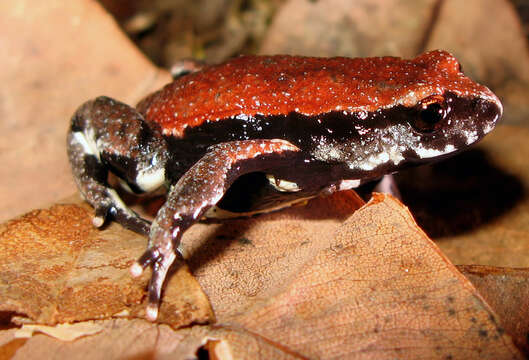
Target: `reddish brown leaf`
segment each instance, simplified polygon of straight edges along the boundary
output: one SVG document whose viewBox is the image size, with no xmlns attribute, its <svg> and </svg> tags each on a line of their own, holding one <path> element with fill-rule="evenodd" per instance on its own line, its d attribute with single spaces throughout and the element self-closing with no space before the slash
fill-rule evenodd
<svg viewBox="0 0 529 360">
<path fill-rule="evenodd" d="M 364 203 L 353 191 L 338 193 L 330 197 L 315 199 L 306 206 L 300 206 L 248 219 L 241 219 L 229 221 L 213 226 L 202 224 L 195 225 L 184 235 L 183 246 L 188 263 L 194 274 L 199 280 L 204 290 L 211 298 L 217 319 L 222 323 L 233 317 L 246 312 L 253 303 L 264 299 L 281 290 L 280 284 L 290 277 L 296 277 L 305 263 L 317 253 L 330 246 L 328 235 L 336 231 L 344 220 Z"/>
<path fill-rule="evenodd" d="M 175 331 L 166 325 L 154 324 L 136 319 L 132 320 L 115 319 L 94 322 L 102 331 L 92 336 L 86 336 L 71 342 L 64 342 L 43 334 L 37 334 L 28 339 L 14 338 L 18 331 L 14 329 L 0 332 L 0 359 L 11 359 L 14 355 L 16 359 L 34 358 L 37 353 L 41 358 L 74 359 L 151 359 L 178 360 L 199 358 L 222 359 L 279 359 L 291 360 L 304 358 L 264 339 L 240 329 L 233 329 L 216 326 L 195 326 Z"/>
<path fill-rule="evenodd" d="M 457 267 L 474 285 L 499 316 L 500 323 L 505 328 L 506 332 L 512 336 L 515 344 L 529 355 L 529 269 L 500 268 L 488 266 L 470 265 L 463 265 Z"/>
<path fill-rule="evenodd" d="M 35 322 L 52 325 L 58 323 L 104 318 L 117 314 L 143 317 L 145 288 L 149 274 L 144 275 L 140 281 L 131 278 L 128 269 L 132 263 L 143 251 L 146 245 L 146 239 L 115 224 L 102 231 L 95 229 L 91 223 L 91 209 L 86 205 L 54 205 L 48 210 L 37 210 L 0 226 L 0 279 L 0 310 L 24 315 Z M 194 323 L 205 323 L 211 321 L 213 317 L 208 301 L 187 269 L 184 265 L 168 282 L 160 315 L 160 321 L 177 327 Z"/>
</svg>

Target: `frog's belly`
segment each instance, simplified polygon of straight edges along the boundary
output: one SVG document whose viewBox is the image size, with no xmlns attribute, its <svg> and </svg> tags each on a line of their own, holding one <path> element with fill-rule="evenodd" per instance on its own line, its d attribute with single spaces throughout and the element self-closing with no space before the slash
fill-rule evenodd
<svg viewBox="0 0 529 360">
<path fill-rule="evenodd" d="M 305 205 L 309 200 L 322 194 L 330 194 L 336 191 L 346 190 L 358 187 L 362 181 L 356 180 L 345 180 L 335 185 L 327 186 L 317 190 L 307 191 L 298 187 L 296 183 L 276 178 L 273 175 L 260 173 L 252 173 L 239 178 L 226 193 L 216 206 L 211 207 L 203 216 L 203 218 L 218 219 L 222 219 L 252 216 L 258 214 L 271 212 L 295 205 Z"/>
<path fill-rule="evenodd" d="M 211 207 L 203 216 L 205 218 L 211 218 L 222 219 L 240 217 L 245 217 L 277 210 L 297 204 L 301 204 L 314 197 L 318 196 L 319 191 L 313 191 L 309 192 L 299 188 L 295 183 L 283 180 L 277 179 L 270 175 L 262 173 L 251 173 L 240 177 L 236 180 L 216 206 Z"/>
</svg>

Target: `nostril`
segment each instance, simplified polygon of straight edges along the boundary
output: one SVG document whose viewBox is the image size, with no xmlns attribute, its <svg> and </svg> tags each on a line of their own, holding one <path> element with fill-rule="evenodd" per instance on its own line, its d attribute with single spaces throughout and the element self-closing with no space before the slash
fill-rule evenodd
<svg viewBox="0 0 529 360">
<path fill-rule="evenodd" d="M 497 99 L 485 99 L 481 98 L 473 101 L 472 106 L 473 112 L 478 115 L 484 119 L 487 119 L 497 121 L 501 117 L 503 109 L 501 103 Z"/>
<path fill-rule="evenodd" d="M 481 98 L 478 98 L 473 101 L 472 105 L 474 113 L 485 113 L 489 111 L 490 105 L 492 105 L 492 103 L 491 102 Z"/>
<path fill-rule="evenodd" d="M 499 120 L 503 113 L 503 106 L 499 98 L 493 94 L 492 93 L 492 97 L 488 98 L 487 100 L 483 100 L 483 102 L 487 103 L 488 107 L 490 107 L 492 112 L 495 114 L 497 119 Z"/>
</svg>

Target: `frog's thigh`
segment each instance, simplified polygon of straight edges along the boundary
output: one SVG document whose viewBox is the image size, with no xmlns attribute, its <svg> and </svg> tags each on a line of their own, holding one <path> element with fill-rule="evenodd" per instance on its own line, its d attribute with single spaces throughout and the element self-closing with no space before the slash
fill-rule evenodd
<svg viewBox="0 0 529 360">
<path fill-rule="evenodd" d="M 141 115 L 133 108 L 127 105 L 106 97 L 99 97 L 84 104 L 78 109 L 72 118 L 68 138 L 67 149 L 75 180 L 83 196 L 95 209 L 94 225 L 100 226 L 109 215 L 124 226 L 139 233 L 145 234 L 149 233 L 149 222 L 141 218 L 124 204 L 117 193 L 107 182 L 108 172 L 113 173 L 121 177 L 131 186 L 140 191 L 148 191 L 158 186 L 163 180 L 165 145 L 161 136 L 152 130 L 148 148 L 156 149 L 157 153 L 145 154 L 135 159 L 132 154 L 141 153 L 142 144 L 139 140 L 141 133 L 146 131 L 146 125 Z M 152 166 L 152 158 L 160 158 L 158 166 Z M 125 169 L 123 165 L 125 159 L 125 164 L 134 165 Z M 150 166 L 137 166 L 144 163 Z"/>
</svg>

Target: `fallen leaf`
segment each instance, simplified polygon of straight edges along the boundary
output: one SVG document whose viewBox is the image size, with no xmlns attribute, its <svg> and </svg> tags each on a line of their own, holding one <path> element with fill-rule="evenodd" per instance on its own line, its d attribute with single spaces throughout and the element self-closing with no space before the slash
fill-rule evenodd
<svg viewBox="0 0 529 360">
<path fill-rule="evenodd" d="M 199 246 L 200 252 L 194 250 L 190 263 L 213 306 L 219 324 L 244 329 L 296 354 L 310 358 L 337 358 L 352 357 L 365 359 L 386 357 L 421 358 L 427 357 L 479 359 L 522 358 L 497 322 L 496 316 L 470 283 L 449 262 L 417 226 L 410 214 L 402 205 L 390 197 L 376 195 L 374 200 L 356 212 L 342 225 L 335 223 L 335 237 L 315 215 L 307 224 L 295 219 L 303 209 L 290 209 L 283 212 L 283 218 L 266 215 L 261 222 L 228 237 L 251 240 L 218 244 L 210 241 Z M 325 213 L 333 208 L 332 203 L 326 204 L 320 198 L 304 209 L 306 214 L 313 214 L 317 208 L 320 217 L 326 219 Z M 222 245 L 222 252 L 214 249 Z M 338 220 L 346 213 L 339 213 Z"/>
<path fill-rule="evenodd" d="M 20 338 L 15 338 L 16 329 L 3 330 L 0 332 L 0 359 L 5 360 L 12 359 L 18 350 L 19 349 L 24 346 L 28 339 Z"/>
<path fill-rule="evenodd" d="M 90 336 L 86 336 L 70 342 L 64 342 L 43 334 L 37 334 L 26 340 L 24 344 L 16 350 L 13 359 L 32 359 L 36 357 L 44 359 L 148 359 L 159 358 L 167 354 L 172 354 L 183 337 L 166 325 L 154 324 L 144 320 L 134 319 L 130 320 L 120 319 L 114 319 L 95 322 L 103 329 L 98 333 Z M 17 339 L 0 346 L 0 353 L 4 347 L 13 346 Z M 182 359 L 182 357 L 175 354 L 169 359 Z"/>
<path fill-rule="evenodd" d="M 184 255 L 193 273 L 199 281 L 206 294 L 215 298 L 211 303 L 220 323 L 234 316 L 245 313 L 252 304 L 248 299 L 257 301 L 279 290 L 278 284 L 282 283 L 289 276 L 296 276 L 305 262 L 313 258 L 314 254 L 330 246 L 326 238 L 340 227 L 343 221 L 364 203 L 352 190 L 312 200 L 307 206 L 300 206 L 248 219 L 236 219 L 213 225 L 203 224 L 196 224 L 185 233 L 182 243 Z"/>
<path fill-rule="evenodd" d="M 102 326 L 92 321 L 87 322 L 83 322 L 72 324 L 67 323 L 54 326 L 39 325 L 25 324 L 15 332 L 15 338 L 28 338 L 32 337 L 34 333 L 40 332 L 62 341 L 70 341 L 86 336 L 97 334 L 103 330 Z"/>
<path fill-rule="evenodd" d="M 504 268 L 476 265 L 461 265 L 457 268 L 469 279 L 499 316 L 499 320 L 506 332 L 512 336 L 514 343 L 529 356 L 529 269 Z"/>
<path fill-rule="evenodd" d="M 283 348 L 279 344 L 250 333 L 242 329 L 233 329 L 228 327 L 216 326 L 196 326 L 189 329 L 183 329 L 177 332 L 182 338 L 178 345 L 174 350 L 172 354 L 166 356 L 167 360 L 171 358 L 175 355 L 182 359 L 190 359 L 196 356 L 216 360 L 247 359 L 278 359 L 290 360 L 307 358 Z"/>
<path fill-rule="evenodd" d="M 111 16 L 104 11 L 98 2 L 90 0 L 70 1 L 51 0 L 45 2 L 23 0 L 15 2 L 5 1 L 0 2 L 0 42 L 3 52 L 10 55 L 0 57 L 2 77 L 0 116 L 0 161 L 3 165 L 0 169 L 0 196 L 3 205 L 0 209 L 0 222 L 38 207 L 68 196 L 76 190 L 67 159 L 65 143 L 70 117 L 82 102 L 100 95 L 107 95 L 131 104 L 170 81 L 169 74 L 156 68 L 135 47 L 119 29 Z"/>
<path fill-rule="evenodd" d="M 98 326 L 100 331 L 94 334 L 85 336 L 70 342 L 65 342 L 47 335 L 36 333 L 31 338 L 23 339 L 14 337 L 18 330 L 14 329 L 0 332 L 0 359 L 19 359 L 34 358 L 35 354 L 43 358 L 72 359 L 143 359 L 178 360 L 202 358 L 217 359 L 283 359 L 288 360 L 305 358 L 281 348 L 269 341 L 242 329 L 234 329 L 217 326 L 197 326 L 176 330 L 167 326 L 136 319 L 132 320 L 114 319 L 94 321 L 94 325 Z"/>
<path fill-rule="evenodd" d="M 396 201 L 379 195 L 368 205 L 354 213 L 363 202 L 352 192 L 342 192 L 329 197 L 312 200 L 307 207 L 296 207 L 250 219 L 231 220 L 221 224 L 196 224 L 185 234 L 183 244 L 191 266 L 212 302 L 218 321 L 216 327 L 200 327 L 199 335 L 184 338 L 185 332 L 177 332 L 172 349 L 185 347 L 193 353 L 200 351 L 226 356 L 254 358 L 261 354 L 272 354 L 278 358 L 328 358 L 354 355 L 363 358 L 398 355 L 409 357 L 426 355 L 499 358 L 508 353 L 513 359 L 518 356 L 508 337 L 498 325 L 495 316 L 470 284 L 446 260 L 415 224 L 407 211 Z M 120 278 L 131 281 L 126 269 L 132 260 L 142 252 L 145 240 L 112 223 L 104 232 L 91 227 L 88 207 L 71 204 L 34 212 L 3 226 L 0 239 L 7 235 L 11 242 L 0 241 L 1 249 L 13 261 L 0 265 L 3 287 L 1 299 L 9 299 L 0 306 L 5 311 L 34 313 L 42 320 L 47 315 L 54 322 L 72 321 L 78 307 L 84 315 L 94 309 L 86 308 L 93 301 L 103 317 L 114 314 L 123 307 L 122 293 L 136 294 L 141 300 L 146 279 L 137 284 L 117 285 L 111 279 Z M 198 294 L 179 302 L 170 298 L 171 291 L 188 294 L 181 290 L 186 285 L 171 283 L 184 275 L 177 273 L 169 283 L 162 303 L 161 322 L 170 303 L 171 313 L 187 314 L 187 324 L 201 321 L 188 312 L 189 306 L 199 308 L 206 300 Z M 17 354 L 32 350 L 51 352 L 58 347 L 55 343 L 36 335 L 18 348 Z M 61 347 L 63 355 L 82 348 L 103 333 L 83 338 Z M 90 286 L 115 287 L 106 293 L 103 300 L 94 299 Z M 123 345 L 125 328 L 119 328 L 116 334 L 106 333 L 105 339 L 114 339 L 117 348 Z M 61 260 L 68 271 L 47 271 L 49 263 L 57 265 Z M 5 268 L 25 279 L 23 283 L 14 282 Z M 25 303 L 35 299 L 48 299 L 34 307 Z M 180 358 L 177 350 L 166 353 L 170 357 Z M 38 255 L 40 260 L 32 264 L 28 259 Z M 83 295 L 83 300 L 71 296 L 75 292 Z M 55 290 L 44 292 L 45 285 Z M 126 330 L 133 335 L 136 328 Z M 114 274 L 112 268 L 121 269 Z"/>
<path fill-rule="evenodd" d="M 347 56 L 356 57 L 379 56 L 398 56 L 413 57 L 420 51 L 431 20 L 431 14 L 437 5 L 435 0 L 409 2 L 396 0 L 375 1 L 369 0 L 355 1 L 339 0 L 317 1 L 290 0 L 279 9 L 264 39 L 260 50 L 261 54 L 285 53 L 296 55 L 319 56 Z"/>
<path fill-rule="evenodd" d="M 145 289 L 149 276 L 149 271 L 140 280 L 132 279 L 128 270 L 133 261 L 144 251 L 147 239 L 113 223 L 102 231 L 95 229 L 91 223 L 92 209 L 85 204 L 52 205 L 48 210 L 36 210 L 0 226 L 0 253 L 4 255 L 0 260 L 0 310 L 24 316 L 37 323 L 51 325 L 59 323 L 105 318 L 125 313 L 133 317 L 144 316 L 145 300 Z M 159 321 L 177 327 L 197 323 L 208 323 L 214 319 L 207 299 L 185 265 L 181 266 L 167 284 L 163 304 L 160 309 Z"/>
</svg>

